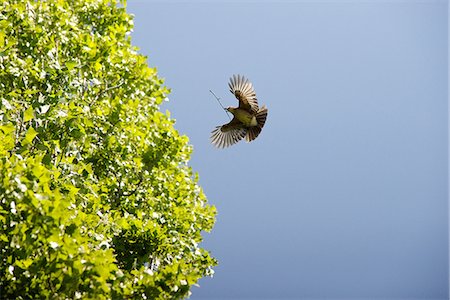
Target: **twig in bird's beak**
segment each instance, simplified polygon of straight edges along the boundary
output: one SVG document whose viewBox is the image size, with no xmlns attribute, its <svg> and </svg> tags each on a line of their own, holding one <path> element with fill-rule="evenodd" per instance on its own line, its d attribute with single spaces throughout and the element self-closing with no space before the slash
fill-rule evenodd
<svg viewBox="0 0 450 300">
<path fill-rule="evenodd" d="M 220 101 L 220 98 L 216 96 L 214 92 L 211 90 L 209 90 L 210 92 L 216 99 L 220 105 L 225 111 L 229 119 L 231 120 L 231 118 L 228 113 L 227 109 L 224 107 Z"/>
</svg>

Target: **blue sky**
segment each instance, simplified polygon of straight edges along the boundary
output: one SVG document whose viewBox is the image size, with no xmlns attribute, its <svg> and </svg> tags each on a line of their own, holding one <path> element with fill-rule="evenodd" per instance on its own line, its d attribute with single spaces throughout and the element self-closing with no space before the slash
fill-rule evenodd
<svg viewBox="0 0 450 300">
<path fill-rule="evenodd" d="M 148 59 L 150 66 L 155 66 L 172 91 L 169 101 L 161 109 L 169 109 L 179 131 L 189 137 L 194 149 L 191 165 L 200 176 L 200 182 L 210 202 L 218 208 L 217 225 L 201 244 L 219 260 L 214 278 L 200 280 L 200 288 L 194 288 L 191 299 L 285 299 L 335 298 L 448 299 L 448 293 L 448 77 L 448 1 L 215 1 L 147 1 L 129 0 L 127 10 L 135 15 L 133 42 Z M 229 120 L 208 90 L 213 90 L 227 107 L 238 103 L 229 92 L 227 84 L 231 74 L 243 74 L 253 82 L 260 105 L 266 104 L 269 110 L 267 122 L 260 136 L 252 143 L 243 142 L 223 150 L 214 149 L 209 142 L 210 131 Z"/>
</svg>

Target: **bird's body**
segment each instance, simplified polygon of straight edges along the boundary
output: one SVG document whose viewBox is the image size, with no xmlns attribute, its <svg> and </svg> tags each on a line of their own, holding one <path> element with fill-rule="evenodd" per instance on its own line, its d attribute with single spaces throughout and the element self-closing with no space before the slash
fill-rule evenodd
<svg viewBox="0 0 450 300">
<path fill-rule="evenodd" d="M 251 83 L 245 77 L 238 75 L 234 75 L 230 80 L 229 86 L 231 93 L 235 95 L 239 102 L 239 107 L 228 107 L 226 110 L 233 114 L 233 119 L 228 123 L 221 126 L 217 126 L 215 130 L 212 131 L 211 140 L 212 144 L 219 148 L 224 148 L 233 145 L 245 137 L 248 142 L 253 141 L 260 133 L 266 121 L 268 111 L 265 106 L 259 108 L 255 92 Z"/>
<path fill-rule="evenodd" d="M 255 114 L 253 114 L 247 110 L 242 109 L 238 108 L 228 108 L 227 110 L 233 114 L 242 124 L 248 127 L 250 127 L 257 126 L 257 122 Z"/>
</svg>

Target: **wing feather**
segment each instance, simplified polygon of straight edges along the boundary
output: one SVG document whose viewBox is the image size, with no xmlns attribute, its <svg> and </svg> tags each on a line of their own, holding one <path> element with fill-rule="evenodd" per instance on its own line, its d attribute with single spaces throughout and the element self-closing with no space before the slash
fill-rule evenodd
<svg viewBox="0 0 450 300">
<path fill-rule="evenodd" d="M 254 89 L 252 83 L 247 79 L 243 76 L 239 75 L 233 75 L 230 79 L 229 85 L 231 93 L 235 95 L 239 102 L 239 108 L 250 110 L 255 113 L 259 111 L 258 103 Z"/>
<path fill-rule="evenodd" d="M 211 137 L 210 138 L 211 142 L 215 147 L 220 148 L 225 148 L 230 146 L 238 142 L 246 136 L 247 130 L 240 121 L 233 117 L 233 120 L 226 124 L 221 126 L 217 126 L 211 133 Z"/>
</svg>

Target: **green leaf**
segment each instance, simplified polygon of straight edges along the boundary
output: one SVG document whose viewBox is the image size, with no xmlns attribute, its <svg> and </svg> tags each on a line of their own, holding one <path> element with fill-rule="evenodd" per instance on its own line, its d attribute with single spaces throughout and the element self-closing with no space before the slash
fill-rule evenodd
<svg viewBox="0 0 450 300">
<path fill-rule="evenodd" d="M 65 63 L 66 66 L 69 71 L 72 70 L 76 65 L 77 67 L 77 62 L 73 61 L 69 61 Z"/>
<path fill-rule="evenodd" d="M 44 155 L 42 159 L 42 163 L 46 165 L 49 165 L 51 162 L 51 155 L 47 153 L 47 154 Z"/>
<path fill-rule="evenodd" d="M 33 139 L 37 136 L 38 133 L 37 132 L 33 127 L 29 127 L 27 131 L 23 140 L 23 145 L 26 145 L 32 143 Z"/>
<path fill-rule="evenodd" d="M 97 60 L 94 65 L 94 67 L 95 71 L 99 71 L 100 70 L 102 66 L 100 62 Z"/>
<path fill-rule="evenodd" d="M 29 106 L 28 109 L 25 110 L 24 115 L 24 122 L 27 122 L 31 120 L 31 118 L 32 120 L 34 116 L 33 114 L 33 110 L 32 106 Z"/>
<path fill-rule="evenodd" d="M 9 123 L 9 124 L 2 125 L 0 126 L 0 130 L 2 130 L 4 134 L 8 135 L 9 134 L 14 132 L 15 130 L 15 126 L 13 124 Z"/>
</svg>

